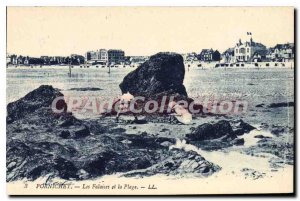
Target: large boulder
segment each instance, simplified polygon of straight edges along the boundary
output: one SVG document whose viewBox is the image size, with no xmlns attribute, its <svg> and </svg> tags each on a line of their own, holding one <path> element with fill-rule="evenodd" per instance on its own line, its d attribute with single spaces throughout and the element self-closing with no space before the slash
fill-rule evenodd
<svg viewBox="0 0 300 201">
<path fill-rule="evenodd" d="M 236 121 L 232 121 L 222 120 L 212 124 L 208 123 L 205 123 L 196 127 L 190 134 L 186 134 L 186 138 L 190 143 L 195 145 L 199 147 L 203 150 L 209 150 L 207 151 L 217 150 L 235 145 L 238 146 L 244 145 L 245 142 L 243 138 L 237 137 L 248 133 L 255 128 L 249 124 L 240 119 L 240 120 Z"/>
<path fill-rule="evenodd" d="M 244 122 L 241 118 L 240 120 L 238 120 L 234 122 L 233 123 L 233 130 L 236 135 L 242 135 L 246 133 L 248 133 L 253 130 L 256 129 L 256 128 L 249 124 Z"/>
<path fill-rule="evenodd" d="M 248 133 L 256 128 L 247 123 L 240 119 L 241 120 L 229 122 L 225 120 L 217 121 L 219 122 L 213 124 L 207 123 L 200 125 L 194 129 L 191 133 L 186 135 L 186 136 L 189 140 L 196 141 L 201 141 L 219 139 L 219 138 L 223 141 L 226 139 L 234 139 L 238 137 L 236 136 L 243 135 L 247 133 Z"/>
<path fill-rule="evenodd" d="M 189 134 L 185 135 L 191 140 L 199 140 L 197 141 L 210 140 L 217 139 L 225 136 L 229 136 L 235 138 L 237 138 L 236 137 L 231 126 L 229 122 L 225 120 L 222 120 L 214 124 L 205 123 L 199 126 Z"/>
<path fill-rule="evenodd" d="M 23 118 L 28 115 L 33 113 L 42 108 L 50 108 L 51 105 L 54 99 L 58 97 L 63 97 L 63 94 L 57 89 L 56 89 L 49 85 L 41 85 L 40 87 L 30 92 L 22 98 L 14 102 L 8 104 L 7 107 L 7 122 L 10 123 L 16 120 Z M 56 106 L 58 110 L 62 109 L 67 110 L 67 106 L 64 100 L 59 100 Z"/>
<path fill-rule="evenodd" d="M 143 96 L 147 98 L 152 98 L 158 94 L 169 95 L 176 95 L 183 96 L 187 97 L 187 93 L 183 83 L 185 72 L 185 70 L 182 56 L 176 53 L 162 52 L 164 53 L 158 53 L 150 57 L 150 59 L 145 62 L 135 70 L 130 73 L 126 75 L 121 84 L 119 85 L 122 93 L 128 92 L 135 96 Z"/>
</svg>

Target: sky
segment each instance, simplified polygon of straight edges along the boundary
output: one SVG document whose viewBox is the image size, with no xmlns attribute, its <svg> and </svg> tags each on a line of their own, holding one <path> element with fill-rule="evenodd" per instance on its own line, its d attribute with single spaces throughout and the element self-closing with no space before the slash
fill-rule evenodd
<svg viewBox="0 0 300 201">
<path fill-rule="evenodd" d="M 38 57 L 43 55 L 54 56 L 67 56 L 71 54 L 79 54 L 84 55 L 86 51 L 103 48 L 108 49 L 123 49 L 128 56 L 139 55 L 149 56 L 161 51 L 168 51 L 180 53 L 195 52 L 199 53 L 203 49 L 210 48 L 217 49 L 222 52 L 236 44 L 240 38 L 244 41 L 249 39 L 246 33 L 251 32 L 254 41 L 262 43 L 268 47 L 274 46 L 278 43 L 294 42 L 294 9 L 290 7 L 7 7 L 7 52 L 13 54 Z"/>
</svg>

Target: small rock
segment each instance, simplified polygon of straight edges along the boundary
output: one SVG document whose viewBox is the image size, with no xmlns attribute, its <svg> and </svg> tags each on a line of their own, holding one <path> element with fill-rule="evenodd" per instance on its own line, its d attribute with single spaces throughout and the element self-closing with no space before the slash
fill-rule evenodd
<svg viewBox="0 0 300 201">
<path fill-rule="evenodd" d="M 286 107 L 291 107 L 289 106 L 294 107 L 294 102 L 281 102 L 279 103 L 272 103 L 267 107 L 271 108 Z"/>
<path fill-rule="evenodd" d="M 201 173 L 208 173 L 210 171 L 209 167 L 205 166 L 206 167 L 202 167 L 199 169 Z"/>
<path fill-rule="evenodd" d="M 147 136 L 149 134 L 145 131 L 144 130 L 141 134 L 141 136 Z"/>
<path fill-rule="evenodd" d="M 65 139 L 69 138 L 71 135 L 69 131 L 68 130 L 65 130 L 61 131 L 61 132 L 59 136 Z"/>
<path fill-rule="evenodd" d="M 159 132 L 165 132 L 170 130 L 166 128 L 164 128 Z"/>
<path fill-rule="evenodd" d="M 14 168 L 15 168 L 15 167 L 17 163 L 16 162 L 12 162 L 8 164 L 7 167 L 8 172 L 9 171 Z"/>
<path fill-rule="evenodd" d="M 244 145 L 244 139 L 242 138 L 237 138 L 233 140 L 232 143 L 234 145 L 239 146 Z"/>
<path fill-rule="evenodd" d="M 233 131 L 235 135 L 240 136 L 244 134 L 244 130 L 241 128 L 236 128 L 238 129 L 234 129 Z"/>
<path fill-rule="evenodd" d="M 244 133 L 247 133 L 251 131 L 252 130 L 256 129 L 256 128 L 247 123 L 246 124 L 243 120 L 239 120 L 237 127 L 238 127 L 244 130 Z"/>
<path fill-rule="evenodd" d="M 224 136 L 233 134 L 233 131 L 231 126 L 229 122 L 225 120 L 222 120 L 214 124 L 205 123 L 199 126 L 189 134 L 185 135 L 192 140 L 200 140 L 198 141 L 207 140 L 216 139 Z"/>
<path fill-rule="evenodd" d="M 284 132 L 286 130 L 282 127 L 275 127 L 271 129 L 271 133 L 275 135 L 277 135 Z"/>
<path fill-rule="evenodd" d="M 74 134 L 75 134 L 75 138 L 82 138 L 87 136 L 90 135 L 90 132 L 88 127 L 86 126 L 84 126 L 82 127 L 77 130 L 76 130 Z"/>
<path fill-rule="evenodd" d="M 270 137 L 261 135 L 257 135 L 253 137 L 256 138 L 263 139 L 268 138 L 272 138 Z"/>
</svg>

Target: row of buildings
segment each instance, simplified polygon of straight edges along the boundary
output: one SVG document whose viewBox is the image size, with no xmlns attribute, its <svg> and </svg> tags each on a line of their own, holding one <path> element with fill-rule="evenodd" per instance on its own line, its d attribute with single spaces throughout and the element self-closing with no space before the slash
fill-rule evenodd
<svg viewBox="0 0 300 201">
<path fill-rule="evenodd" d="M 239 41 L 235 46 L 235 47 L 227 49 L 222 55 L 221 58 L 221 62 L 224 63 L 229 63 L 250 62 L 286 62 L 293 61 L 295 56 L 295 48 L 294 43 L 278 44 L 276 46 L 268 48 L 264 45 L 260 43 L 254 42 L 252 38 L 251 37 L 249 41 L 242 42 L 240 39 Z"/>
<path fill-rule="evenodd" d="M 139 64 L 144 62 L 150 57 L 144 56 L 125 56 L 125 52 L 123 50 L 117 49 L 108 49 L 110 50 L 102 49 L 98 49 L 100 50 L 92 51 L 88 51 L 85 56 L 86 62 L 89 64 L 97 64 L 108 65 L 121 64 L 125 64 L 129 65 L 133 63 L 135 64 Z"/>
<path fill-rule="evenodd" d="M 119 64 L 123 63 L 129 59 L 130 58 L 125 57 L 125 53 L 123 50 L 115 49 L 110 49 L 108 50 L 104 49 L 100 49 L 96 51 L 88 51 L 85 56 L 87 63 L 96 64 L 105 64 L 103 65 L 110 64 Z"/>
<path fill-rule="evenodd" d="M 18 55 L 13 54 L 11 55 L 8 54 L 6 58 L 6 61 L 7 65 L 70 65 L 68 64 L 75 65 L 79 65 L 84 63 L 85 59 L 83 56 L 75 54 L 73 54 L 67 57 L 59 56 L 49 56 L 33 57 Z"/>
<path fill-rule="evenodd" d="M 150 57 L 146 56 L 125 56 L 124 51 L 120 50 L 110 50 L 100 49 L 96 51 L 90 51 L 86 53 L 85 57 L 81 55 L 73 54 L 67 57 L 59 56 L 42 56 L 38 58 L 37 57 L 33 57 L 11 54 L 7 54 L 6 61 L 7 65 L 65 65 L 79 65 L 83 64 L 94 65 L 98 64 L 107 65 L 123 64 L 126 65 L 136 64 L 140 64 L 146 61 Z"/>
<path fill-rule="evenodd" d="M 294 43 L 278 44 L 268 49 L 264 44 L 253 41 L 251 33 L 251 37 L 243 43 L 241 39 L 236 43 L 234 47 L 228 49 L 221 54 L 218 50 L 208 49 L 203 49 L 199 54 L 195 53 L 190 53 L 184 56 L 186 62 L 192 61 L 209 62 L 218 62 L 227 64 L 236 63 L 263 62 L 286 62 L 293 61 L 295 56 L 295 48 Z M 78 65 L 86 63 L 89 64 L 96 64 L 109 65 L 122 64 L 129 65 L 133 63 L 138 64 L 145 62 L 150 57 L 144 56 L 125 56 L 125 51 L 118 49 L 101 49 L 94 51 L 88 51 L 85 56 L 74 54 L 68 57 L 54 56 L 42 56 L 38 58 L 19 55 L 7 55 L 7 64 L 20 65 L 54 65 L 67 64 Z"/>
<path fill-rule="evenodd" d="M 100 49 L 96 51 L 88 51 L 85 56 L 74 54 L 67 57 L 57 56 L 42 56 L 38 58 L 34 57 L 25 56 L 12 54 L 13 55 L 7 55 L 7 64 L 18 65 L 70 65 L 68 64 L 74 65 L 87 64 L 101 64 L 105 65 L 110 64 L 122 64 L 129 63 L 135 59 L 144 61 L 145 57 L 140 58 L 138 57 L 125 57 L 125 53 L 123 50 L 111 49 L 108 50 L 104 49 Z"/>
<path fill-rule="evenodd" d="M 208 49 L 203 49 L 199 54 L 195 53 L 191 53 L 187 54 L 185 58 L 187 62 L 191 61 L 212 62 L 230 63 L 253 62 L 288 62 L 294 60 L 295 52 L 295 48 L 294 43 L 278 44 L 274 47 L 268 48 L 264 45 L 260 43 L 253 41 L 252 36 L 248 41 L 243 42 L 240 40 L 236 43 L 234 47 L 228 49 L 221 54 L 218 50 Z"/>
</svg>

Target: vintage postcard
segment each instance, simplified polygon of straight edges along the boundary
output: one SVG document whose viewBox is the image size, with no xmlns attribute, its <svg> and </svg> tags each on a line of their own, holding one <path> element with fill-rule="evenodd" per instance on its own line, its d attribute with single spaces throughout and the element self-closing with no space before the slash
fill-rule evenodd
<svg viewBox="0 0 300 201">
<path fill-rule="evenodd" d="M 11 195 L 157 195 L 294 194 L 294 86 L 295 80 L 294 7 L 7 7 L 6 124 L 6 171 L 7 193 Z"/>
</svg>

